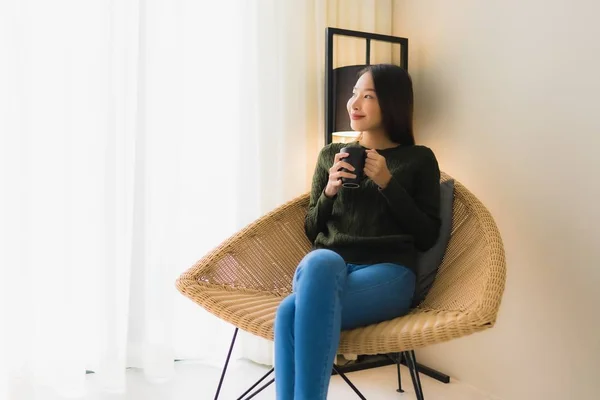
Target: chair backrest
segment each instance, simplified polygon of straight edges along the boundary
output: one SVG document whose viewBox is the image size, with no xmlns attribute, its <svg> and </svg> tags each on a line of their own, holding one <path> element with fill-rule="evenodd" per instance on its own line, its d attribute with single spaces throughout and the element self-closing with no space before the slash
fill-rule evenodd
<svg viewBox="0 0 600 400">
<path fill-rule="evenodd" d="M 498 230 L 490 214 L 480 201 L 459 182 L 455 180 L 452 234 L 441 266 L 430 292 L 418 308 L 425 311 L 448 311 L 477 312 L 487 320 L 495 320 L 504 288 L 506 271 L 504 250 Z M 202 276 L 195 278 L 226 286 L 244 287 L 284 296 L 291 292 L 291 282 L 297 264 L 310 249 L 310 244 L 304 233 L 304 220 L 310 196 L 306 193 L 271 212 L 254 222 L 221 245 L 221 250 L 211 255 L 210 267 L 202 272 Z M 449 175 L 442 173 L 442 180 L 451 179 Z"/>
<path fill-rule="evenodd" d="M 477 312 L 483 319 L 495 321 L 505 284 L 506 274 L 506 266 L 504 249 L 498 229 L 490 213 L 476 197 L 460 183 L 455 180 L 455 190 L 453 212 L 453 225 L 451 238 L 443 261 L 431 290 L 419 308 L 425 310 L 436 310 L 470 312 Z M 442 180 L 451 179 L 447 174 L 442 173 Z"/>
</svg>

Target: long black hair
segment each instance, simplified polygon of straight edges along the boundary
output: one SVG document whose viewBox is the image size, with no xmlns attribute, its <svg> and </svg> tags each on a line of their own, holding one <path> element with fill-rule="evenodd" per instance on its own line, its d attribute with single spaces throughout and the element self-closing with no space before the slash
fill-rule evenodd
<svg viewBox="0 0 600 400">
<path fill-rule="evenodd" d="M 381 112 L 383 126 L 391 141 L 404 145 L 414 145 L 415 143 L 413 132 L 413 112 L 414 106 L 412 81 L 407 71 L 399 66 L 391 64 L 378 64 L 367 66 L 359 72 L 359 77 L 368 72 L 371 73 Z"/>
</svg>

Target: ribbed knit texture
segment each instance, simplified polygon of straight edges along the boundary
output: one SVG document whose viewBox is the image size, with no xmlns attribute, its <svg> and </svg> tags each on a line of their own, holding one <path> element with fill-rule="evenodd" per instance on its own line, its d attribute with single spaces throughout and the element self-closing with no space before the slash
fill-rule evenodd
<svg viewBox="0 0 600 400">
<path fill-rule="evenodd" d="M 404 265 L 414 270 L 416 262 L 417 251 L 424 251 L 432 247 L 438 238 L 440 223 L 439 213 L 440 197 L 440 173 L 437 161 L 432 151 L 424 146 L 401 146 L 377 151 L 386 159 L 386 164 L 392 175 L 392 179 L 385 189 L 380 189 L 371 179 L 364 176 L 359 188 L 341 188 L 337 195 L 330 199 L 324 193 L 335 154 L 348 145 L 360 146 L 355 142 L 350 144 L 333 143 L 324 147 L 319 155 L 313 178 L 309 208 L 305 222 L 305 232 L 315 248 L 328 248 L 340 254 L 347 263 L 362 264 L 389 262 Z"/>
</svg>

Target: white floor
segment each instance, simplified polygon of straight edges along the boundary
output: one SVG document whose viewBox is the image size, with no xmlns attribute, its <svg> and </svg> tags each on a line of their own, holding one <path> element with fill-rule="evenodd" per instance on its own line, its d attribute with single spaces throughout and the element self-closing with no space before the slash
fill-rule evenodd
<svg viewBox="0 0 600 400">
<path fill-rule="evenodd" d="M 147 383 L 141 372 L 133 369 L 128 371 L 127 394 L 111 395 L 90 395 L 89 400 L 169 400 L 174 399 L 213 400 L 221 371 L 217 368 L 198 363 L 186 362 L 177 362 L 175 378 L 162 384 Z M 387 399 L 410 400 L 416 399 L 408 370 L 403 366 L 401 370 L 404 394 L 396 393 L 396 366 L 388 366 L 374 369 L 350 373 L 348 376 L 368 400 L 380 400 Z M 221 394 L 220 399 L 225 400 L 237 399 L 247 388 L 268 371 L 268 368 L 245 361 L 236 361 L 230 365 Z M 426 400 L 491 400 L 492 398 L 467 385 L 454 381 L 449 384 L 443 384 L 428 377 L 421 375 L 424 392 Z M 338 376 L 333 376 L 331 382 L 328 399 L 350 400 L 359 399 L 345 382 Z M 275 400 L 274 387 L 272 385 L 255 397 L 256 400 Z M 94 375 L 89 375 L 89 386 L 94 387 Z"/>
</svg>

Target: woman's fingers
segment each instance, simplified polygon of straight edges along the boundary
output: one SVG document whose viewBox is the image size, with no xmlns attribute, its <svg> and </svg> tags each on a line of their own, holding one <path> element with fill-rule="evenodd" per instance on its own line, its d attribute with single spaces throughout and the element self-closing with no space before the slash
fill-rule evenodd
<svg viewBox="0 0 600 400">
<path fill-rule="evenodd" d="M 334 157 L 334 164 L 336 163 L 342 159 L 349 156 L 349 153 L 345 153 L 345 152 L 343 153 L 336 153 Z"/>
<path fill-rule="evenodd" d="M 338 171 L 341 168 L 346 168 L 350 170 L 354 170 L 354 167 L 350 164 L 345 161 L 343 161 L 345 158 L 349 156 L 349 153 L 337 153 L 334 158 L 334 162 L 332 168 L 332 170 Z"/>
<path fill-rule="evenodd" d="M 342 185 L 342 181 L 337 179 L 333 180 L 331 180 L 329 184 L 334 187 L 338 187 L 338 186 Z"/>
<path fill-rule="evenodd" d="M 352 165 L 348 163 L 343 161 L 338 161 L 340 162 L 335 163 L 330 170 L 330 173 L 336 172 L 342 168 L 345 168 L 350 171 L 354 171 L 355 169 Z"/>
<path fill-rule="evenodd" d="M 338 171 L 333 173 L 330 176 L 330 181 L 337 181 L 342 178 L 356 179 L 356 175 L 348 172 Z"/>
<path fill-rule="evenodd" d="M 356 177 L 356 175 L 351 173 L 342 171 L 340 171 L 333 173 L 331 176 L 337 180 L 337 179 L 344 178 L 355 179 Z"/>
<path fill-rule="evenodd" d="M 342 159 L 350 155 L 347 153 L 336 153 L 334 159 L 334 165 L 330 168 L 329 183 L 331 186 L 336 188 L 342 185 L 341 178 L 355 179 L 357 175 L 346 171 L 352 171 L 356 170 L 352 165 Z"/>
<path fill-rule="evenodd" d="M 378 159 L 376 158 L 383 157 L 375 150 L 374 150 L 370 149 L 372 150 L 367 150 L 366 153 L 367 158 L 374 159 Z"/>
<path fill-rule="evenodd" d="M 337 164 L 339 164 L 339 168 L 345 168 L 350 171 L 354 171 L 355 169 L 355 167 L 348 163 L 344 161 L 341 161 Z"/>
<path fill-rule="evenodd" d="M 365 168 L 370 168 L 374 169 L 379 167 L 382 163 L 377 160 L 375 160 L 367 159 L 365 162 Z"/>
</svg>

